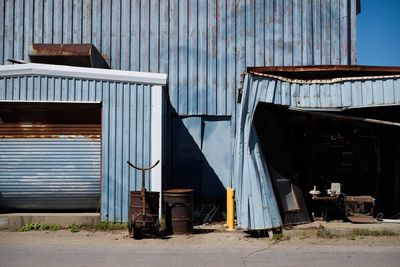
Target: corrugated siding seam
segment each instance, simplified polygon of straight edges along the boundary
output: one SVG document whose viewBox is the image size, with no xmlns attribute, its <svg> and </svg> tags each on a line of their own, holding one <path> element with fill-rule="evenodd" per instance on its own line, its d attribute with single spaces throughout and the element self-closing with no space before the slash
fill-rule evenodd
<svg viewBox="0 0 400 267">
<path fill-rule="evenodd" d="M 31 42 L 44 43 L 93 43 L 108 61 L 113 69 L 169 73 L 169 87 L 172 105 L 179 115 L 232 115 L 236 89 L 239 85 L 240 74 L 248 66 L 335 64 L 355 64 L 355 42 L 356 0 L 333 0 L 329 1 L 309 0 L 254 0 L 250 1 L 234 0 L 203 0 L 119 0 L 112 3 L 108 1 L 78 0 L 70 1 L 16 0 L 0 2 L 0 32 L 4 37 L 0 44 L 0 63 L 7 64 L 8 57 L 28 60 L 28 49 Z"/>
<path fill-rule="evenodd" d="M 140 165 L 149 166 L 151 153 L 151 85 L 145 85 L 126 83 L 51 77 L 45 76 L 21 76 L 19 77 L 0 77 L 0 100 L 27 101 L 27 100 L 52 102 L 63 101 L 71 102 L 84 101 L 96 103 L 102 100 L 102 208 L 101 213 L 102 219 L 114 222 L 127 221 L 128 200 L 127 202 L 128 191 L 141 188 L 140 173 L 127 167 L 127 160 Z M 146 176 L 146 184 L 150 185 L 151 177 Z"/>
</svg>

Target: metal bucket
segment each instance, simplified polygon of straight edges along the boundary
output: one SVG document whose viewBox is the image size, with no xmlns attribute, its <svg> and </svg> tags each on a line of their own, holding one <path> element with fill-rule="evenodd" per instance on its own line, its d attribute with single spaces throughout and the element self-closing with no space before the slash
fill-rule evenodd
<svg viewBox="0 0 400 267">
<path fill-rule="evenodd" d="M 130 204 L 128 213 L 129 219 L 129 231 L 131 236 L 136 238 L 136 237 L 147 234 L 154 236 L 158 236 L 159 226 L 159 192 L 145 191 L 145 211 L 146 215 L 144 217 L 143 210 L 143 199 L 141 191 L 130 191 Z"/>
<path fill-rule="evenodd" d="M 174 234 L 185 234 L 192 233 L 193 229 L 192 215 L 193 199 L 193 189 L 172 189 L 164 191 L 164 197 L 166 216 L 166 228 L 169 233 Z"/>
</svg>

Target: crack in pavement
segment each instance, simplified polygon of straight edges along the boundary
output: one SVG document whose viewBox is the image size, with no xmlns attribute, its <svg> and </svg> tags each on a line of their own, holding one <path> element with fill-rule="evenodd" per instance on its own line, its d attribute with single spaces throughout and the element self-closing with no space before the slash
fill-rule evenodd
<svg viewBox="0 0 400 267">
<path fill-rule="evenodd" d="M 265 248 L 256 250 L 249 253 L 242 257 L 243 265 L 244 266 L 246 266 L 246 260 L 247 258 L 252 256 L 258 253 L 269 250 L 272 244 L 270 244 Z"/>
</svg>

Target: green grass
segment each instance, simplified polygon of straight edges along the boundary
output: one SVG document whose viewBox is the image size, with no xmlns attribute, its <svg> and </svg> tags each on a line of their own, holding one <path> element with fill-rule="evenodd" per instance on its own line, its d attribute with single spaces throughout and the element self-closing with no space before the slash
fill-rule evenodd
<svg viewBox="0 0 400 267">
<path fill-rule="evenodd" d="M 34 222 L 36 223 L 32 223 L 26 224 L 18 229 L 18 231 L 22 232 L 33 231 L 45 231 L 49 230 L 52 231 L 56 231 L 61 229 L 60 225 L 54 224 L 42 224 L 38 222 Z"/>
<path fill-rule="evenodd" d="M 72 224 L 67 226 L 68 229 L 73 233 L 79 232 L 81 230 L 79 225 L 77 225 L 74 223 Z"/>
<path fill-rule="evenodd" d="M 19 232 L 36 231 L 55 231 L 63 229 L 67 229 L 74 233 L 81 231 L 79 230 L 100 231 L 104 231 L 123 230 L 127 230 L 127 223 L 118 223 L 100 222 L 96 224 L 92 225 L 88 225 L 84 224 L 80 225 L 74 223 L 66 227 L 62 227 L 57 224 L 44 224 L 37 222 L 26 224 L 18 229 Z"/>
</svg>

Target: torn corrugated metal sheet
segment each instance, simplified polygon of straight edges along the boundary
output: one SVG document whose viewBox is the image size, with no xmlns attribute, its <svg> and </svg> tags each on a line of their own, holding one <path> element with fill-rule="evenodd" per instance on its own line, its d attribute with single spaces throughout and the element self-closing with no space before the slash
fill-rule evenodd
<svg viewBox="0 0 400 267">
<path fill-rule="evenodd" d="M 237 213 L 238 226 L 242 228 L 255 229 L 265 229 L 276 228 L 282 226 L 282 222 L 269 175 L 266 164 L 259 146 L 258 137 L 253 124 L 253 116 L 255 112 L 257 104 L 262 94 L 275 91 L 276 81 L 270 80 L 264 84 L 264 90 L 258 90 L 257 81 L 253 81 L 252 75 L 247 75 L 244 83 L 242 100 L 239 106 L 237 118 L 237 127 L 234 147 L 233 172 L 233 186 L 237 191 L 236 198 L 237 202 L 236 207 Z M 273 97 L 270 93 L 269 98 L 272 103 Z"/>
<path fill-rule="evenodd" d="M 377 106 L 400 105 L 400 80 L 399 69 L 392 68 L 389 76 L 381 76 L 389 73 L 369 72 L 375 76 L 368 77 L 340 78 L 341 74 L 336 72 L 336 76 L 323 81 L 305 80 L 299 83 L 293 78 L 271 76 L 259 75 L 250 73 L 246 74 L 243 86 L 241 100 L 238 104 L 236 119 L 236 133 L 233 151 L 233 175 L 232 185 L 237 191 L 237 217 L 239 227 L 251 229 L 267 229 L 279 227 L 283 224 L 280 214 L 266 161 L 261 150 L 257 133 L 253 124 L 253 120 L 258 103 L 261 102 L 303 109 L 321 109 L 333 110 L 341 108 L 373 107 Z"/>
</svg>

